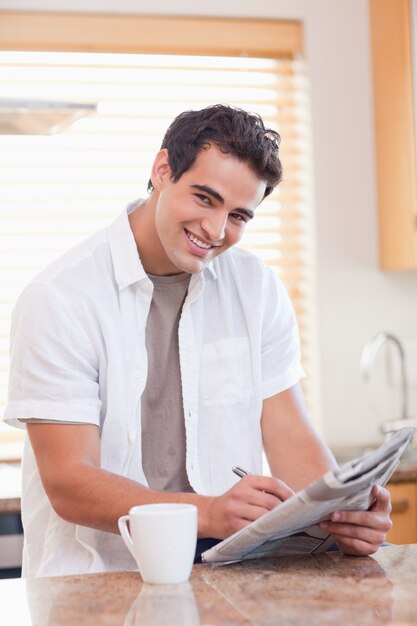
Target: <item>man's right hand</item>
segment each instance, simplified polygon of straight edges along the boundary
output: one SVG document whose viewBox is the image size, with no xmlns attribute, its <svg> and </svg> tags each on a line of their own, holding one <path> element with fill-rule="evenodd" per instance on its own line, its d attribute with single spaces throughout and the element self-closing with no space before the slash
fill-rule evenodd
<svg viewBox="0 0 417 626">
<path fill-rule="evenodd" d="M 265 476 L 248 475 L 243 478 L 223 495 L 212 498 L 203 514 L 207 525 L 207 535 L 216 538 L 223 539 L 244 527 L 281 503 L 294 494 L 293 490 L 284 482 L 276 478 Z"/>
</svg>

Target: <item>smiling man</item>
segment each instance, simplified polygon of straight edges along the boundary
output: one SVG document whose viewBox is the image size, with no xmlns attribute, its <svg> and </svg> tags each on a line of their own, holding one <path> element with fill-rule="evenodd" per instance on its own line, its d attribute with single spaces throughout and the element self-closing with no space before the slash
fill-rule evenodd
<svg viewBox="0 0 417 626">
<path fill-rule="evenodd" d="M 256 256 L 235 247 L 264 197 L 282 180 L 278 134 L 265 127 L 260 117 L 230 106 L 217 105 L 198 111 L 187 111 L 176 118 L 168 129 L 152 167 L 147 199 L 132 203 L 115 222 L 57 260 L 30 283 L 16 305 L 12 320 L 10 385 L 5 420 L 28 431 L 23 463 L 24 576 L 39 576 L 136 568 L 118 532 L 117 519 L 136 504 L 189 501 L 198 507 L 199 550 L 249 524 L 335 464 L 334 459 L 309 422 L 298 382 L 302 374 L 298 335 L 293 309 L 282 285 Z M 344 553 L 369 555 L 379 547 L 391 525 L 388 491 L 376 487 L 370 512 L 336 512 L 327 527 Z M 250 474 L 238 482 L 231 466 L 242 465 Z M 262 448 L 266 454 L 273 476 L 262 476 Z"/>
</svg>

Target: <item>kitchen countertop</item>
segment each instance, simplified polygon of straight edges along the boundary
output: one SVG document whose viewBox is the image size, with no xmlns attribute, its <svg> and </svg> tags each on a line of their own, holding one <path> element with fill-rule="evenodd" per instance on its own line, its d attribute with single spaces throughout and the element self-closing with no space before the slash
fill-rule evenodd
<svg viewBox="0 0 417 626">
<path fill-rule="evenodd" d="M 391 483 L 397 483 L 404 482 L 417 481 L 417 462 L 413 461 L 405 461 L 401 462 L 399 466 L 392 476 L 390 480 Z"/>
<path fill-rule="evenodd" d="M 417 448 L 413 447 L 405 452 L 402 457 L 398 467 L 390 478 L 390 482 L 395 483 L 414 481 L 417 481 Z M 333 448 L 333 452 L 339 465 L 362 455 L 373 448 L 364 446 L 359 447 L 351 446 L 350 447 L 340 448 Z"/>
<path fill-rule="evenodd" d="M 315 556 L 262 559 L 216 568 L 206 565 L 194 565 L 190 581 L 181 585 L 148 585 L 143 583 L 138 572 L 123 572 L 34 579 L 18 579 L 0 580 L 0 597 L 1 615 L 7 615 L 7 626 L 117 626 L 231 626 L 238 625 L 281 626 L 322 626 L 339 624 L 378 626 L 384 624 L 403 626 L 417 625 L 417 544 L 381 548 L 373 557 L 346 557 L 334 552 Z"/>
</svg>

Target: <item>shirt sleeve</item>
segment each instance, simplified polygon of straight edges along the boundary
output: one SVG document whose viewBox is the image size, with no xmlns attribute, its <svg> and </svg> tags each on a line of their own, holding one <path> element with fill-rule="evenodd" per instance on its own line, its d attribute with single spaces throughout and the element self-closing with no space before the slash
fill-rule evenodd
<svg viewBox="0 0 417 626">
<path fill-rule="evenodd" d="M 20 428 L 25 428 L 24 422 L 18 421 L 27 418 L 55 421 L 99 424 L 101 403 L 99 397 L 97 358 L 83 328 L 82 321 L 77 314 L 74 306 L 51 286 L 44 284 L 30 284 L 22 294 L 14 310 L 12 318 L 10 342 L 10 364 L 8 398 L 3 421 Z"/>
<path fill-rule="evenodd" d="M 287 291 L 269 267 L 265 267 L 265 276 L 263 285 L 264 291 L 264 309 L 263 313 L 261 365 L 262 369 L 262 387 L 263 399 L 270 397 L 295 385 L 305 374 L 301 364 L 300 343 L 298 328 L 295 313 Z"/>
</svg>

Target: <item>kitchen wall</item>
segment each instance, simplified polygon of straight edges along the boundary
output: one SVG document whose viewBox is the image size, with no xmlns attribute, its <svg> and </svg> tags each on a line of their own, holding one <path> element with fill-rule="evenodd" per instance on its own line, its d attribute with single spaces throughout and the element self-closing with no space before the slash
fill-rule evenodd
<svg viewBox="0 0 417 626">
<path fill-rule="evenodd" d="M 362 381 L 359 369 L 360 355 L 365 342 L 376 332 L 383 329 L 397 334 L 406 343 L 414 384 L 411 400 L 412 413 L 417 416 L 417 272 L 382 272 L 378 269 L 374 142 L 373 130 L 368 6 L 367 0 L 259 0 L 255 3 L 251 0 L 213 0 L 205 6 L 192 0 L 119 0 L 116 11 L 125 13 L 198 15 L 301 19 L 305 26 L 305 48 L 309 69 L 311 88 L 314 183 L 314 208 L 316 215 L 317 276 L 320 361 L 320 382 L 322 390 L 323 432 L 330 445 L 365 444 L 379 441 L 378 421 L 400 416 L 399 385 L 384 390 L 385 372 L 382 356 L 378 356 L 378 370 L 368 385 Z M 0 0 L 0 9 L 68 11 L 66 0 Z M 71 10 L 75 12 L 115 12 L 115 2 L 108 0 L 71 0 Z"/>
</svg>

